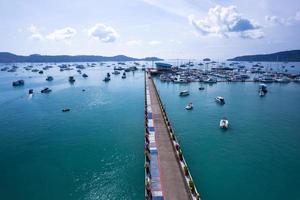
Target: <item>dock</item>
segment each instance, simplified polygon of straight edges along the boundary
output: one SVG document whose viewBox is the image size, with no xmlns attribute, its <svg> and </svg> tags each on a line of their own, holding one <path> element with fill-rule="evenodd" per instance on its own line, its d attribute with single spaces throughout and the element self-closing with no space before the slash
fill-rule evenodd
<svg viewBox="0 0 300 200">
<path fill-rule="evenodd" d="M 164 108 L 154 82 L 149 71 L 145 72 L 145 199 L 162 200 L 181 200 L 200 199 L 200 196 L 193 181 L 186 162 L 184 158 L 183 153 L 174 133 L 173 129 Z"/>
</svg>

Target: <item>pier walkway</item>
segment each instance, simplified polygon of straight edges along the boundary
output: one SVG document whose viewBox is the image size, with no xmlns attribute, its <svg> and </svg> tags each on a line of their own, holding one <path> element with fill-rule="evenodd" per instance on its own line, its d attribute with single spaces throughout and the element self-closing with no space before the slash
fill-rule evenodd
<svg viewBox="0 0 300 200">
<path fill-rule="evenodd" d="M 184 200 L 193 199 L 200 199 L 189 172 L 185 161 L 183 157 L 182 152 L 175 136 L 173 130 L 162 105 L 154 83 L 149 72 L 146 72 L 145 79 L 145 116 L 146 120 L 145 149 L 145 163 L 146 188 L 145 193 L 146 199 Z"/>
</svg>

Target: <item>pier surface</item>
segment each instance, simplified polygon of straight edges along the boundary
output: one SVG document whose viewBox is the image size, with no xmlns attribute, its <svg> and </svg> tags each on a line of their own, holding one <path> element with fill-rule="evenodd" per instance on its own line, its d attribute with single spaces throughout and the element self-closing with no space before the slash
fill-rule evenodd
<svg viewBox="0 0 300 200">
<path fill-rule="evenodd" d="M 155 159 L 158 160 L 154 162 L 158 164 L 158 178 L 152 177 L 155 182 L 151 183 L 160 185 L 161 197 L 156 199 L 175 200 L 181 200 L 192 199 L 191 196 L 190 191 L 188 187 L 178 159 L 171 140 L 167 126 L 164 120 L 163 112 L 159 103 L 159 99 L 153 80 L 148 77 L 152 77 L 147 72 L 146 77 L 146 89 L 148 97 L 147 100 L 151 102 L 147 105 L 150 106 L 149 110 L 151 110 L 151 119 L 153 119 L 150 126 L 153 126 L 155 131 L 154 140 L 155 138 L 156 154 Z M 155 200 L 155 190 L 153 198 Z M 152 163 L 153 156 L 151 160 Z"/>
</svg>

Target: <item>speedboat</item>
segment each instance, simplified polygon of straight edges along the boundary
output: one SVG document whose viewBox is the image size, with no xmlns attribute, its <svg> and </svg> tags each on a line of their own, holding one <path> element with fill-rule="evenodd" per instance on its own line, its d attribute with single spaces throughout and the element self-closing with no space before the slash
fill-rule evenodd
<svg viewBox="0 0 300 200">
<path fill-rule="evenodd" d="M 42 90 L 41 89 L 41 93 L 50 93 L 52 90 L 47 87 Z"/>
<path fill-rule="evenodd" d="M 179 96 L 188 96 L 189 95 L 189 91 L 187 90 L 183 90 L 185 91 L 181 91 L 179 94 Z"/>
<path fill-rule="evenodd" d="M 126 77 L 126 73 L 124 72 L 122 76 L 122 79 L 125 79 Z"/>
<path fill-rule="evenodd" d="M 220 128 L 225 129 L 227 129 L 229 125 L 229 123 L 227 119 L 227 117 L 226 119 L 225 117 L 221 119 L 220 122 Z"/>
<path fill-rule="evenodd" d="M 193 109 L 193 105 L 191 101 L 185 108 L 187 110 L 192 110 Z"/>
<path fill-rule="evenodd" d="M 75 81 L 74 77 L 72 76 L 69 77 L 69 82 L 72 83 L 76 82 Z"/>
<path fill-rule="evenodd" d="M 53 79 L 53 77 L 51 76 L 47 76 L 46 80 L 48 81 L 52 81 Z"/>
<path fill-rule="evenodd" d="M 12 84 L 12 86 L 23 86 L 25 82 L 23 81 L 25 80 L 16 80 L 18 81 L 14 81 Z"/>
<path fill-rule="evenodd" d="M 225 101 L 223 97 L 219 96 L 215 98 L 216 102 L 221 104 L 225 104 Z"/>
</svg>

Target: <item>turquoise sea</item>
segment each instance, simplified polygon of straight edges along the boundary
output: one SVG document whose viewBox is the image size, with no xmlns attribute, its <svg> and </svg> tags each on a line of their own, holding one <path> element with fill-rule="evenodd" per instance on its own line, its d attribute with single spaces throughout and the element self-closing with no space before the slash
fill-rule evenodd
<svg viewBox="0 0 300 200">
<path fill-rule="evenodd" d="M 74 70 L 61 72 L 56 67 L 47 71 L 42 75 L 20 69 L 27 64 L 16 64 L 21 67 L 16 73 L 0 72 L 0 199 L 47 199 L 144 199 L 144 156 L 143 152 L 144 106 L 144 75 L 142 71 L 127 73 L 127 78 L 123 80 L 120 75 L 112 75 L 112 80 L 107 83 L 102 81 L 107 72 L 112 72 L 112 67 L 98 66 L 82 70 L 90 76 L 86 80 Z M 279 200 L 283 199 L 300 200 L 300 102 L 300 84 L 268 84 L 269 93 L 261 99 L 258 95 L 258 83 L 220 83 L 211 86 L 205 85 L 205 91 L 198 91 L 199 83 L 180 85 L 163 83 L 156 79 L 156 84 L 181 145 L 193 177 L 203 199 L 213 200 L 224 199 L 265 199 Z M 227 131 L 219 130 L 219 121 L 224 115 L 229 119 L 230 127 Z M 24 87 L 12 88 L 11 82 L 18 79 L 25 79 Z M 214 100 L 215 96 L 224 96 L 226 102 L 224 106 L 217 105 Z M 189 89 L 191 96 L 180 98 L 177 94 L 184 89 Z M 39 93 L 45 86 L 53 89 L 49 95 Z M 188 102 L 193 102 L 194 108 L 191 112 L 184 109 Z M 75 75 L 76 82 L 71 86 L 68 81 L 69 75 Z M 55 81 L 49 82 L 45 81 L 46 75 L 52 75 Z M 36 93 L 30 98 L 27 93 L 31 87 Z M 71 108 L 67 114 L 60 111 L 64 108 Z"/>
</svg>

